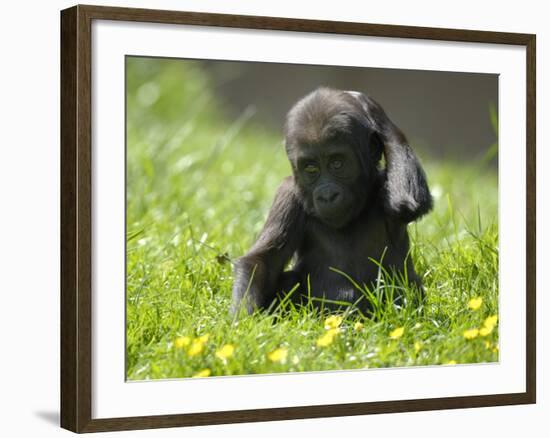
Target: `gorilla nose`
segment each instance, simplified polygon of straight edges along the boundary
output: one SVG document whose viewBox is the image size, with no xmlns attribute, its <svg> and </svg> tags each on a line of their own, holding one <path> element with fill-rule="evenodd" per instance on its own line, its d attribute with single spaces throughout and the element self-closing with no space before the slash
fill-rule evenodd
<svg viewBox="0 0 550 438">
<path fill-rule="evenodd" d="M 325 188 L 318 194 L 317 199 L 320 202 L 326 204 L 331 204 L 335 203 L 339 199 L 341 195 L 339 191 L 329 188 Z"/>
</svg>

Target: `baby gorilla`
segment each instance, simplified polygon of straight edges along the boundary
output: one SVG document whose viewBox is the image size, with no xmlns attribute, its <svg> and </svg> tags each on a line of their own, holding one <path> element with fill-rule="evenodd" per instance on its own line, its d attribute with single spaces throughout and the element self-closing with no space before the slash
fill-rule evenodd
<svg viewBox="0 0 550 438">
<path fill-rule="evenodd" d="M 405 277 L 422 293 L 423 289 L 410 258 L 407 224 L 428 212 L 433 205 L 423 169 L 402 133 L 392 122 L 378 103 L 363 93 L 320 88 L 298 101 L 288 114 L 285 129 L 285 148 L 294 174 L 285 179 L 279 187 L 264 227 L 249 252 L 235 262 L 232 313 L 244 306 L 248 312 L 268 307 L 286 292 L 293 290 L 292 299 L 300 299 L 309 293 L 313 299 L 354 303 L 362 310 L 369 308 L 362 294 L 340 271 L 353 279 L 357 284 L 372 287 L 376 282 L 381 266 L 388 272 Z M 291 257 L 293 261 L 291 270 L 284 270 Z M 378 167 L 383 155 L 385 159 L 385 168 Z"/>
</svg>

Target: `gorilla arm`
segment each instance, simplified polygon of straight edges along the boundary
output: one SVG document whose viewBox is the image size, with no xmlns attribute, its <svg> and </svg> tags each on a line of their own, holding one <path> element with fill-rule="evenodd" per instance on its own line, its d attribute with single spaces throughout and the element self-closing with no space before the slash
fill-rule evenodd
<svg viewBox="0 0 550 438">
<path fill-rule="evenodd" d="M 301 242 L 304 228 L 305 216 L 302 206 L 297 195 L 293 177 L 287 177 L 279 187 L 265 224 L 257 240 L 247 254 L 236 260 L 234 267 L 235 276 L 232 295 L 231 313 L 235 314 L 243 304 L 248 313 L 252 313 L 255 309 L 268 307 L 275 297 L 278 282 L 285 266 Z"/>
</svg>

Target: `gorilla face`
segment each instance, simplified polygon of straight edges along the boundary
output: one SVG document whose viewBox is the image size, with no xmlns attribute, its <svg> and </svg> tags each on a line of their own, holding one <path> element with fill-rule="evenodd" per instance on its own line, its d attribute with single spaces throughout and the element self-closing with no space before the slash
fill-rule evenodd
<svg viewBox="0 0 550 438">
<path fill-rule="evenodd" d="M 381 155 L 381 148 L 367 122 L 358 101 L 351 95 L 341 91 L 327 90 L 323 93 L 318 92 L 307 96 L 296 104 L 290 111 L 287 117 L 286 132 L 286 150 L 293 169 L 295 180 L 301 192 L 305 210 L 331 227 L 340 228 L 349 223 L 362 209 L 370 191 Z"/>
<path fill-rule="evenodd" d="M 327 225 L 337 228 L 345 226 L 352 218 L 356 216 L 364 204 L 364 180 L 360 163 L 354 152 L 353 147 L 347 144 L 331 142 L 319 145 L 301 145 L 295 164 L 296 175 L 303 194 L 307 210 L 317 217 Z"/>
</svg>

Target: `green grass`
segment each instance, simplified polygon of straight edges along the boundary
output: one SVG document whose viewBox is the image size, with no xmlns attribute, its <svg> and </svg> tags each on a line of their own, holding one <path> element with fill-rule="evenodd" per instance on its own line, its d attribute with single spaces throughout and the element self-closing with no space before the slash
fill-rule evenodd
<svg viewBox="0 0 550 438">
<path fill-rule="evenodd" d="M 497 178 L 495 170 L 484 164 L 463 164 L 430 161 L 426 154 L 421 154 L 435 199 L 434 212 L 409 227 L 413 247 L 411 255 L 426 287 L 427 298 L 421 308 L 410 303 L 398 308 L 378 299 L 375 318 L 364 318 L 350 309 L 346 310 L 339 332 L 325 348 L 316 343 L 326 332 L 324 326 L 327 315 L 307 307 L 293 308 L 290 304 L 272 314 L 263 312 L 233 320 L 228 314 L 232 282 L 231 259 L 246 253 L 261 228 L 279 182 L 291 172 L 282 145 L 280 133 L 266 130 L 255 121 L 253 109 L 246 109 L 236 120 L 229 120 L 222 105 L 214 99 L 215 87 L 198 63 L 129 58 L 127 66 L 127 373 L 130 380 L 188 377 L 208 368 L 213 375 L 224 375 L 443 364 L 498 361 L 498 327 L 488 335 L 465 340 L 464 331 L 480 327 L 488 316 L 498 314 L 498 267 Z M 198 354 L 192 355 L 183 337 L 191 339 L 208 333 L 209 337 Z M 224 361 L 214 353 L 226 343 L 235 346 L 234 354 Z M 280 348 L 287 352 L 286 360 L 271 361 L 267 354 Z M 468 308 L 469 299 L 482 296 L 482 307 L 475 311 Z M 403 336 L 392 340 L 390 332 L 403 326 Z M 382 283 L 374 295 L 393 286 L 390 282 Z M 360 331 L 353 328 L 358 321 L 364 325 Z"/>
</svg>

